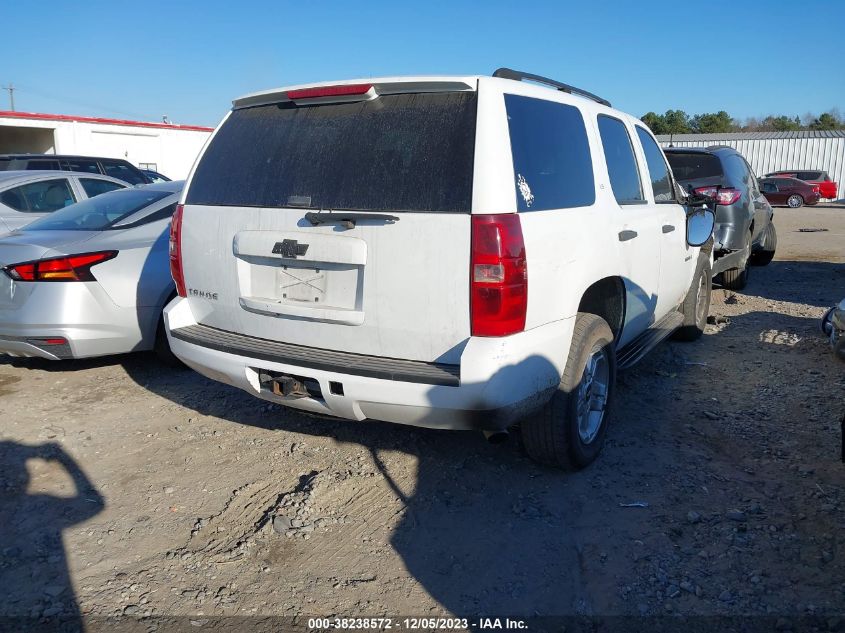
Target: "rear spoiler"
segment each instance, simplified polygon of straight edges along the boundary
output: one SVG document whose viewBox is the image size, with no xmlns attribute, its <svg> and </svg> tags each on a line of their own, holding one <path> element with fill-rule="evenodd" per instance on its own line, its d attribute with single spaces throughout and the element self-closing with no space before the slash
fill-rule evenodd
<svg viewBox="0 0 845 633">
<path fill-rule="evenodd" d="M 457 78 L 453 79 L 433 78 L 421 78 L 416 80 L 378 79 L 372 80 L 356 80 L 302 85 L 276 89 L 250 94 L 233 101 L 233 110 L 264 105 L 287 102 L 316 104 L 321 103 L 336 103 L 371 100 L 381 95 L 411 93 L 456 92 L 476 91 L 477 78 Z"/>
</svg>

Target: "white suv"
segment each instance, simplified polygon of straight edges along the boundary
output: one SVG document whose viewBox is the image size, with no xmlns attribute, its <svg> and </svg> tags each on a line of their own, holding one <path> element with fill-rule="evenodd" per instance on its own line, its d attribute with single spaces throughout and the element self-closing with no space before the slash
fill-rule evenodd
<svg viewBox="0 0 845 633">
<path fill-rule="evenodd" d="M 171 227 L 171 266 L 179 295 L 165 311 L 171 349 L 181 360 L 204 375 L 289 407 L 356 420 L 368 418 L 436 428 L 478 429 L 496 437 L 519 420 L 528 454 L 545 463 L 573 468 L 586 466 L 598 455 L 605 435 L 617 367 L 629 366 L 676 328 L 685 339 L 699 337 L 706 319 L 710 293 L 710 258 L 699 248 L 710 239 L 713 215 L 687 205 L 653 136 L 641 122 L 589 93 L 536 76 L 502 69 L 492 77 L 409 77 L 315 84 L 261 92 L 238 99 L 197 159 Z"/>
</svg>

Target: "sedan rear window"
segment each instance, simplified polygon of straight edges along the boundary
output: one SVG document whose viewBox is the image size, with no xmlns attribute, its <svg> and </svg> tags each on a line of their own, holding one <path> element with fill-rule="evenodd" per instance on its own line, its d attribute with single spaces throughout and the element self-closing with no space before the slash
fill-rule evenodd
<svg viewBox="0 0 845 633">
<path fill-rule="evenodd" d="M 719 158 L 711 154 L 699 152 L 667 152 L 666 155 L 676 179 L 684 181 L 697 179 L 723 176 L 723 171 Z"/>
<path fill-rule="evenodd" d="M 299 106 L 289 102 L 234 110 L 214 137 L 196 169 L 186 200 L 188 204 L 325 209 L 436 212 L 469 212 L 471 207 L 476 111 L 476 94 L 472 92 L 387 95 L 365 102 Z"/>
<path fill-rule="evenodd" d="M 36 221 L 26 226 L 24 230 L 67 230 L 96 231 L 109 229 L 129 218 L 134 214 L 173 194 L 167 191 L 150 191 L 143 188 L 137 189 L 125 189 L 102 194 L 75 204 Z"/>
</svg>

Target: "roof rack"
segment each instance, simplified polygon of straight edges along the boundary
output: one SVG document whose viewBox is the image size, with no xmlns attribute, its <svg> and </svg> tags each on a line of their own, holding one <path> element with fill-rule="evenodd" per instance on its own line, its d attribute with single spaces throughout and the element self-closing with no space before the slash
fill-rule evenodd
<svg viewBox="0 0 845 633">
<path fill-rule="evenodd" d="M 547 85 L 567 93 L 579 95 L 590 99 L 608 107 L 612 107 L 610 102 L 594 94 L 567 84 L 556 81 L 542 76 L 506 68 L 499 68 L 493 73 L 493 77 L 509 79 L 520 81 L 528 80 Z"/>
</svg>

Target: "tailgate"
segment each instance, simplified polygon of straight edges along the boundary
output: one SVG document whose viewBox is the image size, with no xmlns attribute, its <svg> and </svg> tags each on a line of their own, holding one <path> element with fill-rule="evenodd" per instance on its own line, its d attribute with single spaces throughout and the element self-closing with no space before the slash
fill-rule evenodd
<svg viewBox="0 0 845 633">
<path fill-rule="evenodd" d="M 304 346 L 401 359 L 458 363 L 463 345 L 470 335 L 469 308 L 470 217 L 475 129 L 475 92 L 444 92 L 383 95 L 363 101 L 311 105 L 287 102 L 234 110 L 215 135 L 198 164 L 187 193 L 182 222 L 182 263 L 192 311 L 198 323 L 248 336 Z M 307 219 L 309 213 L 359 218 L 350 223 L 333 221 L 315 224 Z"/>
</svg>

